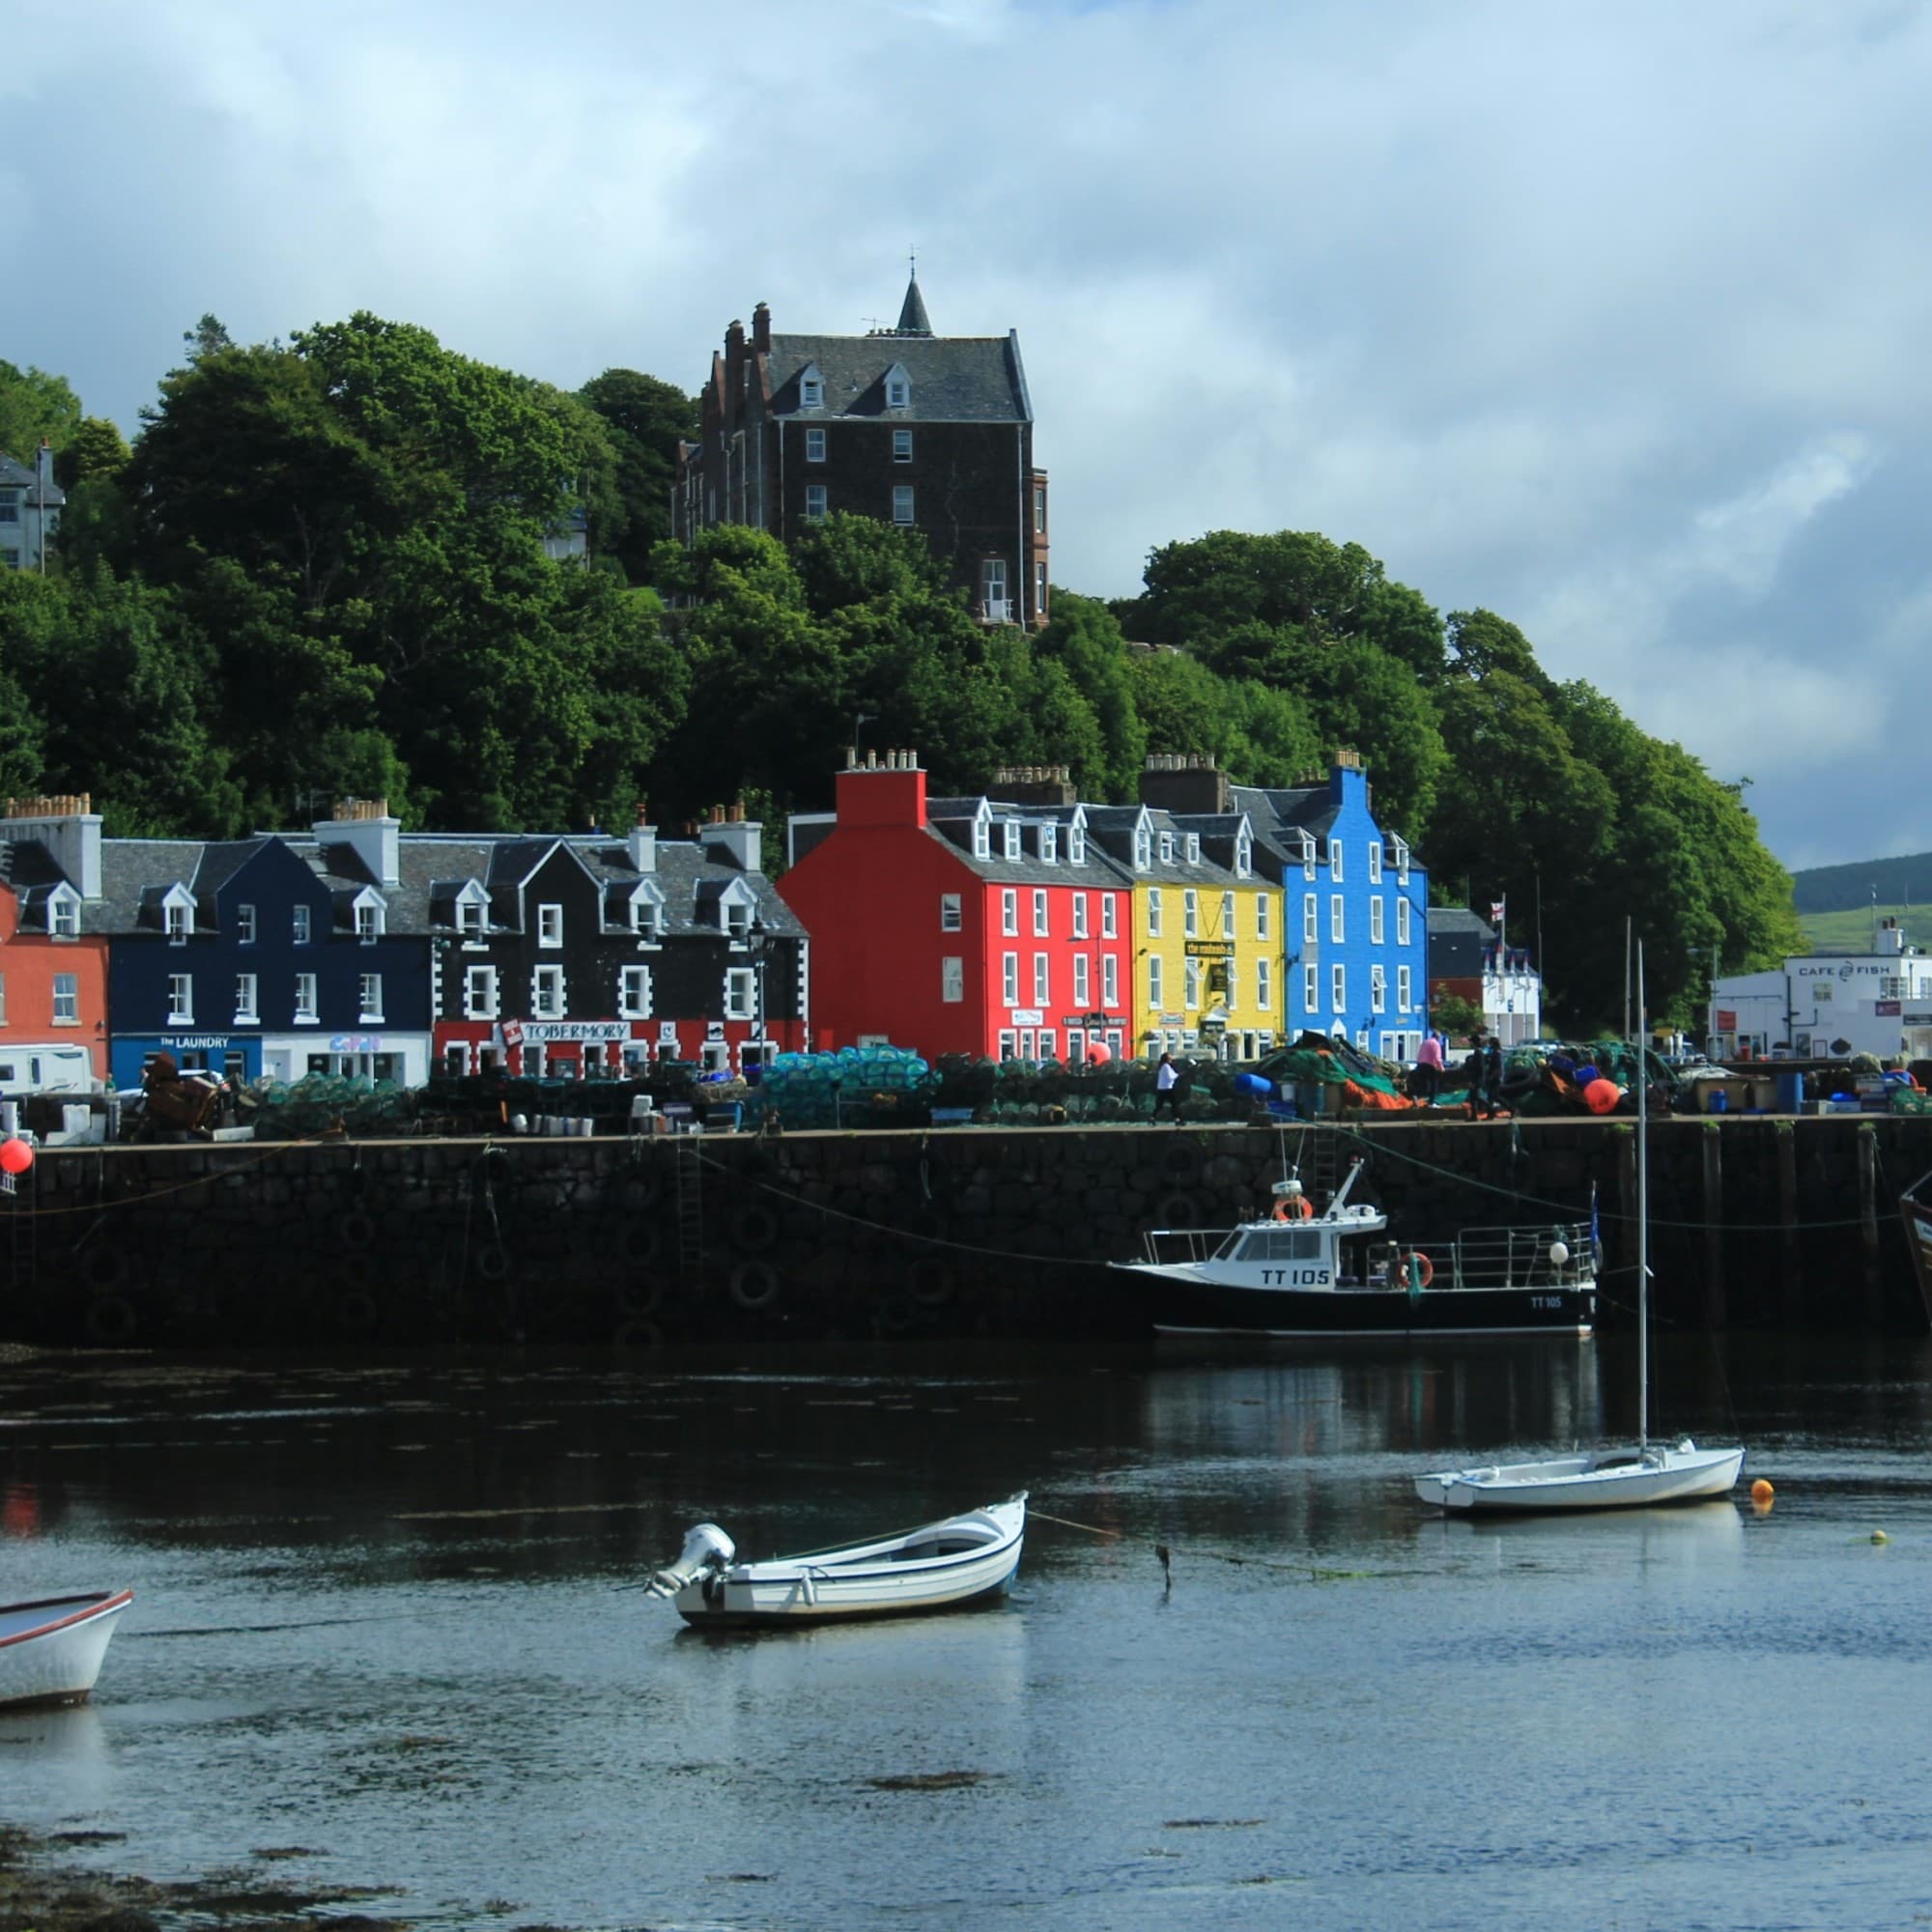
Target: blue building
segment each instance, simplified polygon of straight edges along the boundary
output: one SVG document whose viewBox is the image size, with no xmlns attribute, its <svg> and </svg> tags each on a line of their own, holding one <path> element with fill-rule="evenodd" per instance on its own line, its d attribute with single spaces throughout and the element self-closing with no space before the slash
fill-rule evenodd
<svg viewBox="0 0 1932 1932">
<path fill-rule="evenodd" d="M 382 805 L 349 804 L 305 838 L 269 833 L 228 841 L 102 840 L 103 928 L 109 936 L 110 1066 L 115 1086 L 136 1086 L 149 1054 L 166 1050 L 183 1067 L 205 1067 L 229 1077 L 294 1080 L 313 1071 L 421 1084 L 429 1070 L 432 987 L 429 934 L 389 929 L 400 825 Z"/>
<path fill-rule="evenodd" d="M 1368 775 L 1354 752 L 1339 751 L 1326 779 L 1287 789 L 1235 785 L 1205 758 L 1177 754 L 1151 755 L 1140 784 L 1144 803 L 1168 810 L 1178 827 L 1200 833 L 1206 851 L 1224 854 L 1241 837 L 1251 837 L 1253 872 L 1281 886 L 1283 913 L 1278 937 L 1287 1038 L 1308 1030 L 1347 1037 L 1357 1046 L 1396 1062 L 1412 1060 L 1427 1024 L 1427 876 L 1401 837 L 1383 831 L 1374 817 Z"/>
</svg>

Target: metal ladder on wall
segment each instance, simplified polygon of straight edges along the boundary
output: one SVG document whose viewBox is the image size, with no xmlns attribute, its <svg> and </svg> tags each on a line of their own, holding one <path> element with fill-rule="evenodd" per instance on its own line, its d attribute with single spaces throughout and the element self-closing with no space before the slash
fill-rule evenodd
<svg viewBox="0 0 1932 1932">
<path fill-rule="evenodd" d="M 693 1285 L 700 1278 L 703 1261 L 702 1186 L 702 1160 L 699 1136 L 695 1133 L 682 1133 L 672 1137 L 679 1275 L 682 1282 Z"/>
<path fill-rule="evenodd" d="M 1313 1124 L 1302 1127 L 1290 1150 L 1290 1158 L 1294 1162 L 1306 1194 L 1319 1209 L 1323 1208 L 1341 1183 L 1346 1172 L 1342 1136 L 1331 1126 Z"/>
</svg>

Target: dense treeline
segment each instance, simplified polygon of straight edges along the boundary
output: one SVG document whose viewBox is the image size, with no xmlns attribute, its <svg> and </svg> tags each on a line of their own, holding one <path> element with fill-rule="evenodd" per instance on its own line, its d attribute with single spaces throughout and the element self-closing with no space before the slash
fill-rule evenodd
<svg viewBox="0 0 1932 1932">
<path fill-rule="evenodd" d="M 975 624 L 914 533 L 834 516 L 791 553 L 754 530 L 717 528 L 689 552 L 666 540 L 675 441 L 693 431 L 692 400 L 638 371 L 610 370 L 573 395 L 451 354 L 424 330 L 361 314 L 270 345 L 239 346 L 205 317 L 130 448 L 57 378 L 0 363 L 0 447 L 18 455 L 48 437 L 70 499 L 57 558 L 45 576 L 0 575 L 0 788 L 92 790 L 113 832 L 210 836 L 294 822 L 339 793 L 387 797 L 412 825 L 484 828 L 622 822 L 640 794 L 666 822 L 741 793 L 767 814 L 823 803 L 846 744 L 918 746 L 939 790 L 975 788 L 1004 763 L 1065 762 L 1090 799 L 1128 799 L 1149 751 L 1206 752 L 1241 782 L 1291 784 L 1350 744 L 1369 762 L 1379 816 L 1410 838 L 1447 896 L 1510 897 L 1515 933 L 1538 903 L 1558 1009 L 1585 1021 L 1620 1004 L 1626 914 L 1649 942 L 1652 980 L 1671 1002 L 1699 992 L 1715 946 L 1726 970 L 1768 961 L 1798 939 L 1788 879 L 1761 845 L 1740 797 L 1676 746 L 1647 737 L 1590 686 L 1548 679 L 1519 629 L 1487 611 L 1442 615 L 1360 548 L 1309 533 L 1217 533 L 1154 551 L 1140 598 L 1110 605 L 1056 589 L 1052 623 L 1037 634 Z M 551 555 L 574 525 L 587 531 L 589 566 Z"/>
</svg>

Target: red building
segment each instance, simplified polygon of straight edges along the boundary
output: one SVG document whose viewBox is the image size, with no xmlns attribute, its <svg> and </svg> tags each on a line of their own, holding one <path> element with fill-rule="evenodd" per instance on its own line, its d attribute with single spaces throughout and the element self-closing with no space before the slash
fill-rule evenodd
<svg viewBox="0 0 1932 1932">
<path fill-rule="evenodd" d="M 0 817 L 0 1044 L 13 1050 L 27 1046 L 83 1047 L 93 1078 L 106 1077 L 107 940 L 102 931 L 88 931 L 90 912 L 99 920 L 101 895 L 100 818 L 91 812 L 91 801 L 85 797 L 9 799 Z M 40 1085 L 23 1074 L 17 1085 Z"/>
<path fill-rule="evenodd" d="M 835 812 L 795 816 L 790 823 L 792 865 L 779 892 L 813 937 L 812 1037 L 820 1049 L 881 1039 L 923 1053 L 1073 1060 L 1102 1042 L 1118 1055 L 1127 1048 L 1132 996 L 1132 882 L 1091 838 L 1065 768 L 999 775 L 1000 799 L 981 796 L 930 800 L 916 753 L 894 752 L 838 774 Z"/>
</svg>

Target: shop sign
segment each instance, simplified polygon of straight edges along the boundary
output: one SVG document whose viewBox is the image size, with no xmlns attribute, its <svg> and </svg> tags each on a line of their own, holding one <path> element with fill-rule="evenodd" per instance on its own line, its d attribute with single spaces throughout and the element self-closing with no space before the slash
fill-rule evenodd
<svg viewBox="0 0 1932 1932">
<path fill-rule="evenodd" d="M 1232 959 L 1236 952 L 1234 942 L 1192 939 L 1184 942 L 1184 952 L 1187 957 Z"/>
<path fill-rule="evenodd" d="M 620 1041 L 630 1037 L 629 1024 L 618 1021 L 596 1022 L 582 1021 L 526 1021 L 506 1023 L 504 1028 L 505 1043 L 513 1045 L 526 1041 L 536 1043 L 599 1043 Z M 518 1028 L 519 1038 L 513 1041 L 509 1037 L 513 1025 Z"/>
<path fill-rule="evenodd" d="M 1735 1009 L 1716 1009 L 1715 1018 L 1715 1030 L 1720 1033 L 1734 1033 L 1737 1029 L 1737 1014 Z"/>
<path fill-rule="evenodd" d="M 503 1022 L 500 1028 L 501 1044 L 507 1048 L 518 1048 L 524 1043 L 525 1032 L 522 1024 L 515 1020 L 508 1020 Z"/>
<path fill-rule="evenodd" d="M 1881 1000 L 1874 1003 L 1874 1013 L 1876 1017 L 1900 1017 L 1902 1009 L 1902 1002 L 1895 1000 L 1889 1001 Z"/>
<path fill-rule="evenodd" d="M 1010 1023 L 1014 1028 L 1027 1027 L 1037 1027 L 1044 1024 L 1044 1012 L 1040 1009 L 1015 1009 L 1010 1011 Z"/>
<path fill-rule="evenodd" d="M 391 1051 L 391 1045 L 382 1035 L 359 1034 L 339 1034 L 328 1037 L 327 1050 L 336 1053 L 356 1053 L 369 1054 Z"/>
<path fill-rule="evenodd" d="M 229 1036 L 208 1035 L 163 1036 L 164 1042 L 167 1047 L 197 1051 L 222 1051 L 230 1045 Z"/>
</svg>

